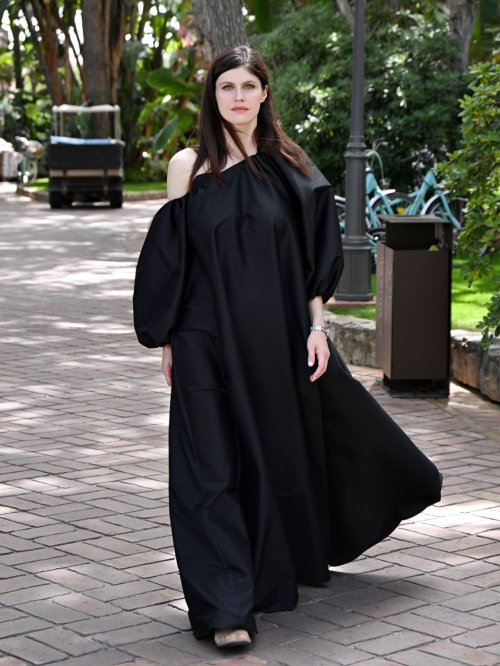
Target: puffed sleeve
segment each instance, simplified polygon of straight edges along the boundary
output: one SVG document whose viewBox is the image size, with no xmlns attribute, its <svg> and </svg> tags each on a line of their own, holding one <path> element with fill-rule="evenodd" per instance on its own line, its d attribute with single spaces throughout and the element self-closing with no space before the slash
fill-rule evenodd
<svg viewBox="0 0 500 666">
<path fill-rule="evenodd" d="M 319 295 L 323 298 L 321 302 L 326 303 L 333 295 L 338 285 L 344 266 L 344 259 L 341 232 L 333 187 L 327 182 L 314 188 L 314 212 L 308 220 L 308 225 L 304 231 L 307 237 L 305 242 L 306 260 L 306 284 L 307 298 L 311 299 Z"/>
<path fill-rule="evenodd" d="M 333 295 L 337 287 L 344 268 L 344 258 L 341 232 L 333 187 L 308 156 L 308 162 L 312 174 L 307 175 L 289 163 L 284 157 L 280 155 L 280 162 L 290 186 L 298 201 L 297 230 L 301 247 L 307 296 L 308 300 L 318 296 L 322 296 L 322 302 L 326 303 Z"/>
<path fill-rule="evenodd" d="M 133 313 L 134 327 L 139 343 L 148 348 L 160 347 L 171 343 L 171 333 L 179 314 L 186 276 L 187 257 L 186 211 L 188 194 L 169 201 L 154 215 L 138 259 L 135 276 L 133 295 Z"/>
</svg>

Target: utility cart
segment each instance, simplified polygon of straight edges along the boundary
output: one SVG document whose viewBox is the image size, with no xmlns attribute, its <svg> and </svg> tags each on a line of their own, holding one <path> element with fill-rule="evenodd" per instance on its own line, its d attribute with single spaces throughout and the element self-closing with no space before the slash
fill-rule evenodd
<svg viewBox="0 0 500 666">
<path fill-rule="evenodd" d="M 59 106 L 53 106 L 54 122 L 54 132 L 47 147 L 46 162 L 49 173 L 49 203 L 52 208 L 60 208 L 64 205 L 71 205 L 73 201 L 88 202 L 109 201 L 111 207 L 118 208 L 122 206 L 124 178 L 123 169 L 123 148 L 125 144 L 121 140 L 120 109 L 119 105 L 102 105 L 86 107 L 64 104 Z M 113 114 L 114 138 L 76 138 L 65 135 L 65 121 L 69 124 L 66 118 L 70 114 Z M 86 124 L 84 115 L 81 124 Z M 92 124 L 87 121 L 89 128 Z"/>
</svg>

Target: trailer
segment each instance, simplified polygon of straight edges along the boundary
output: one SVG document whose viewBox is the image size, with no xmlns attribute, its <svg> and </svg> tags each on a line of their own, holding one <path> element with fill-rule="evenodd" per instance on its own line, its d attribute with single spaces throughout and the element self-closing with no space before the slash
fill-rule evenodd
<svg viewBox="0 0 500 666">
<path fill-rule="evenodd" d="M 46 162 L 49 174 L 49 203 L 52 208 L 60 208 L 64 205 L 71 205 L 73 201 L 88 202 L 109 201 L 111 207 L 118 208 L 122 206 L 124 181 L 123 162 L 123 149 L 125 144 L 121 140 L 120 109 L 118 105 L 102 105 L 86 107 L 64 104 L 59 106 L 53 106 L 54 122 L 54 132 L 47 147 Z M 100 113 L 113 114 L 114 138 L 77 138 L 65 136 L 65 117 L 69 114 L 90 114 Z"/>
</svg>

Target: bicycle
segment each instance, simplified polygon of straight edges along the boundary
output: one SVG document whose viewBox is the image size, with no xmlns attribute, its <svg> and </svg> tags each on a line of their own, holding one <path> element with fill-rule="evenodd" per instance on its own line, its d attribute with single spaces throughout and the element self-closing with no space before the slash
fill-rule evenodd
<svg viewBox="0 0 500 666">
<path fill-rule="evenodd" d="M 377 150 L 378 146 L 387 146 L 388 142 L 377 140 L 372 144 L 372 149 L 366 151 L 368 160 L 371 160 L 370 164 L 366 169 L 366 189 L 367 211 L 367 227 L 375 229 L 380 227 L 380 221 L 377 214 L 404 214 L 408 206 L 413 200 L 410 195 L 398 191 L 393 188 L 388 188 L 388 183 L 384 176 L 383 163 L 381 158 Z M 377 159 L 381 173 L 381 182 L 383 190 L 379 185 L 375 176 L 373 166 L 374 159 Z"/>
<path fill-rule="evenodd" d="M 21 146 L 21 152 L 23 157 L 18 166 L 18 182 L 25 184 L 33 183 L 38 178 L 38 161 L 42 158 L 44 151 L 44 147 L 40 142 L 21 136 L 16 136 L 15 138 Z"/>
<path fill-rule="evenodd" d="M 463 227 L 465 220 L 465 214 L 464 210 L 468 199 L 467 195 L 459 195 L 451 199 L 447 198 L 448 191 L 444 191 L 440 188 L 434 172 L 437 162 L 435 152 L 429 149 L 423 149 L 401 161 L 404 163 L 412 160 L 412 167 L 416 172 L 414 183 L 416 189 L 408 195 L 413 199 L 411 205 L 405 210 L 405 214 L 414 215 L 418 214 L 425 215 L 436 215 L 450 221 L 454 227 L 453 234 L 454 245 Z M 435 192 L 427 201 L 428 192 Z M 445 148 L 437 147 L 436 151 L 445 151 Z"/>
</svg>

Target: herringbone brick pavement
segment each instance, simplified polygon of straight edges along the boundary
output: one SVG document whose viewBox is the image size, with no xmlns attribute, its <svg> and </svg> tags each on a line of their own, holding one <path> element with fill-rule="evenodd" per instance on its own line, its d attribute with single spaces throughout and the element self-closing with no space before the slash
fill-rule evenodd
<svg viewBox="0 0 500 666">
<path fill-rule="evenodd" d="M 300 602 L 294 612 L 260 614 L 252 646 L 221 651 L 210 641 L 198 641 L 191 634 L 175 560 L 168 515 L 168 453 L 167 448 L 169 389 L 160 371 L 160 352 L 139 347 L 130 322 L 134 264 L 150 218 L 161 202 L 130 204 L 120 211 L 101 207 L 51 211 L 46 205 L 17 198 L 6 185 L 0 190 L 1 309 L 0 410 L 0 666 L 33 664 L 75 666 L 112 666 L 121 664 L 185 666 L 216 663 L 225 666 L 326 666 L 332 664 L 366 666 L 493 666 L 500 663 L 500 407 L 454 384 L 450 399 L 398 399 L 388 396 L 375 381 L 380 371 L 351 366 L 352 371 L 445 474 L 444 499 L 413 520 L 406 521 L 388 538 L 350 564 L 335 569 L 330 584 L 318 587 L 300 586 Z"/>
</svg>

